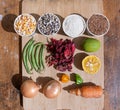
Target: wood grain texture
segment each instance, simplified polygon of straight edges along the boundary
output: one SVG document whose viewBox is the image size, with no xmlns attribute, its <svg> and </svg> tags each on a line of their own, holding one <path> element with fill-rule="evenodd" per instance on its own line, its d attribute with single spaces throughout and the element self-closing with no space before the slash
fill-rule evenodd
<svg viewBox="0 0 120 110">
<path fill-rule="evenodd" d="M 105 55 L 104 53 L 105 59 L 105 105 L 104 110 L 120 110 L 120 97 L 119 99 L 120 91 L 120 65 L 120 59 L 119 61 L 120 55 L 120 23 L 120 1 L 118 0 L 114 0 L 110 1 L 108 0 L 104 0 L 104 12 L 106 15 L 110 20 L 111 27 L 109 32 L 105 37 L 105 44 L 104 42 L 105 47 L 104 52 L 105 50 Z"/>
<path fill-rule="evenodd" d="M 15 32 L 14 34 L 13 25 L 14 20 L 19 13 L 19 1 L 17 0 L 11 0 L 13 1 L 7 0 L 0 0 L 0 16 L 1 14 L 0 23 L 0 110 L 22 110 L 22 108 L 20 105 L 20 97 L 19 90 L 15 87 L 18 87 L 20 82 L 19 78 L 17 79 L 16 79 L 19 74 L 20 69 L 19 66 L 19 37 Z M 18 82 L 15 83 L 15 78 Z M 14 82 L 13 80 L 14 78 Z"/>
<path fill-rule="evenodd" d="M 22 6 L 22 13 L 32 13 L 33 15 L 37 15 L 38 17 L 45 13 L 53 13 L 58 15 L 62 18 L 64 18 L 69 15 L 73 13 L 77 13 L 80 14 L 87 19 L 88 18 L 94 13 L 103 13 L 103 3 L 102 1 L 94 0 L 93 1 L 87 0 L 88 1 L 80 0 L 75 0 L 77 1 L 71 0 L 34 0 L 36 1 L 24 0 Z M 102 110 L 104 106 L 104 94 L 101 98 L 97 99 L 87 99 L 80 97 L 75 96 L 68 93 L 63 89 L 60 95 L 55 99 L 48 99 L 41 93 L 32 99 L 30 99 L 23 97 L 23 106 L 25 110 L 33 110 L 34 108 L 37 110 L 54 110 L 58 109 L 83 110 L 90 110 L 88 109 L 95 110 Z M 81 77 L 83 78 L 85 82 L 92 82 L 98 85 L 101 85 L 104 89 L 104 44 L 103 37 L 99 37 L 101 38 L 97 38 L 101 41 L 101 47 L 99 51 L 94 53 L 85 53 L 88 54 L 93 54 L 98 56 L 101 60 L 101 67 L 100 71 L 96 74 L 95 75 L 91 75 L 87 74 L 80 69 L 75 66 L 77 65 L 73 65 L 73 68 L 71 72 L 67 72 L 68 74 L 75 73 L 80 73 Z M 31 75 L 27 74 L 23 64 L 22 69 L 22 73 L 24 77 L 31 77 L 35 81 L 44 81 L 44 78 L 47 77 L 51 77 L 57 80 L 59 80 L 58 76 L 57 78 L 57 73 L 61 73 L 52 67 L 47 67 L 47 64 L 45 71 L 42 72 L 42 74 L 36 73 L 34 70 L 33 73 L 35 74 Z M 34 39 L 36 39 L 36 41 L 41 41 L 45 43 L 47 43 L 47 38 L 44 36 L 38 33 L 35 33 L 34 35 Z M 77 40 L 80 41 L 81 37 L 76 38 L 74 39 L 71 38 L 64 35 L 64 33 L 59 33 L 53 38 L 58 39 L 62 38 L 65 39 L 71 39 L 75 41 L 76 42 Z M 81 54 L 85 54 L 84 52 L 78 49 L 76 49 L 75 56 L 77 63 L 81 64 L 81 61 L 80 63 L 79 59 L 84 56 Z M 26 37 L 25 37 L 23 38 L 22 39 L 22 49 L 26 43 L 30 38 Z M 70 82 L 66 84 L 62 84 L 62 88 L 70 86 L 75 82 L 71 81 Z M 83 35 L 82 37 L 93 37 L 91 36 Z M 50 38 L 54 36 L 49 36 Z M 45 56 L 47 55 L 45 51 Z M 35 8 L 30 8 L 30 7 L 34 7 Z"/>
</svg>

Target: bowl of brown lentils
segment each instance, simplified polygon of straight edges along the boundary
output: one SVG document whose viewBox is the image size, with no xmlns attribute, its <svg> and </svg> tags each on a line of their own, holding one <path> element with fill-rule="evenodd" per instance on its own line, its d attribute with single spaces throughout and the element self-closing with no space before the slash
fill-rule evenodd
<svg viewBox="0 0 120 110">
<path fill-rule="evenodd" d="M 41 16 L 40 17 L 38 20 L 38 25 L 37 26 L 38 30 L 41 34 L 46 36 L 53 35 L 57 34 L 59 31 L 61 27 L 61 23 L 59 18 L 57 18 L 59 17 L 52 13 L 46 13 Z"/>
<path fill-rule="evenodd" d="M 91 16 L 90 17 L 87 21 L 87 29 L 90 34 L 97 37 L 102 36 L 103 36 L 109 31 L 110 25 L 108 18 L 104 15 L 99 13 L 96 13 Z"/>
</svg>

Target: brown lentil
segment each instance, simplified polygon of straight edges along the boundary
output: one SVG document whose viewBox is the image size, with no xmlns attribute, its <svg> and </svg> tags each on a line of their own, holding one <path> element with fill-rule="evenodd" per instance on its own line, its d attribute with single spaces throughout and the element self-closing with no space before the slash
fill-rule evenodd
<svg viewBox="0 0 120 110">
<path fill-rule="evenodd" d="M 96 35 L 101 35 L 107 32 L 109 27 L 108 22 L 106 18 L 107 17 L 105 17 L 101 15 L 96 15 L 98 14 L 91 16 L 88 22 L 88 28 L 90 32 Z"/>
</svg>

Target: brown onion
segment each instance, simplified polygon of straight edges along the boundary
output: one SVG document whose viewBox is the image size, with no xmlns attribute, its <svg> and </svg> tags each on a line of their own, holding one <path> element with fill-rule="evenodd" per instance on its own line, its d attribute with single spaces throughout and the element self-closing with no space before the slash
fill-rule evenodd
<svg viewBox="0 0 120 110">
<path fill-rule="evenodd" d="M 31 98 L 37 95 L 39 91 L 40 87 L 32 80 L 27 80 L 22 83 L 24 84 L 22 84 L 20 89 L 23 96 L 29 98 Z"/>
<path fill-rule="evenodd" d="M 61 91 L 61 85 L 58 81 L 54 80 L 52 80 L 48 82 L 43 89 L 43 94 L 48 98 L 54 98 L 58 96 Z"/>
</svg>

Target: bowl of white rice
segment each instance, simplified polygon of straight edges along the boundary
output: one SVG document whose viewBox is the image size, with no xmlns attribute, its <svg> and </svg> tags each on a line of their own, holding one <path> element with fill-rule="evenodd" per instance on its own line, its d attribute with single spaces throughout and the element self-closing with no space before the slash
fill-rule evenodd
<svg viewBox="0 0 120 110">
<path fill-rule="evenodd" d="M 64 33 L 70 37 L 74 37 L 72 38 L 78 37 L 82 35 L 83 35 L 84 31 L 85 33 L 86 27 L 86 23 L 83 17 L 79 15 L 75 14 L 70 14 L 72 15 L 67 16 L 64 20 L 62 25 Z"/>
</svg>

